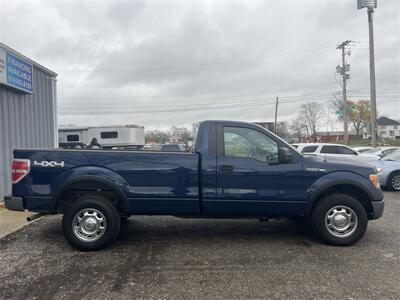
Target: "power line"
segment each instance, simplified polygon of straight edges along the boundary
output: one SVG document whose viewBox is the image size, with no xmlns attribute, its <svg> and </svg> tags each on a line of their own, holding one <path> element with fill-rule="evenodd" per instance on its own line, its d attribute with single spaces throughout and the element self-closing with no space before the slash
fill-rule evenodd
<svg viewBox="0 0 400 300">
<path fill-rule="evenodd" d="M 208 110 L 234 108 L 247 107 L 274 104 L 276 100 L 272 98 L 268 99 L 264 98 L 259 99 L 255 99 L 244 101 L 235 104 L 229 103 L 217 103 L 213 105 L 209 106 L 200 106 L 198 105 L 173 107 L 169 108 L 161 109 L 152 109 L 152 107 L 145 107 L 137 108 L 131 111 L 125 109 L 124 111 L 112 111 L 108 110 L 103 112 L 99 111 L 81 112 L 59 112 L 60 115 L 81 115 L 79 114 L 88 115 L 118 114 L 143 113 L 170 112 L 185 111 Z M 321 94 L 323 95 L 318 95 L 310 96 L 312 95 L 293 97 L 282 97 L 282 101 L 279 103 L 299 103 L 313 101 L 326 101 L 331 99 L 331 94 Z"/>
<path fill-rule="evenodd" d="M 153 113 L 179 112 L 186 111 L 201 111 L 208 110 L 231 109 L 237 109 L 243 107 L 261 107 L 267 105 L 274 105 L 276 100 L 272 99 L 271 98 L 272 102 L 266 102 L 265 103 L 265 99 L 259 99 L 264 101 L 264 102 L 255 103 L 242 105 L 227 105 L 215 107 L 210 108 L 210 107 L 184 108 L 170 108 L 158 110 L 141 110 L 127 111 L 129 110 L 119 111 L 96 112 L 90 111 L 92 112 L 59 112 L 58 115 L 63 116 L 76 116 L 80 115 L 84 116 L 95 115 L 123 115 Z M 288 104 L 295 103 L 302 104 L 308 102 L 328 101 L 332 99 L 324 97 L 326 98 L 310 98 L 307 100 L 301 102 L 297 100 L 281 101 L 278 103 L 283 104 Z M 386 100 L 384 101 L 380 101 L 381 103 L 396 102 L 398 100 Z"/>
<path fill-rule="evenodd" d="M 256 100 L 246 100 L 246 95 L 240 95 L 241 99 L 232 100 L 231 97 L 223 97 L 230 100 L 227 102 L 216 102 L 215 100 L 219 98 L 213 98 L 207 99 L 214 102 L 208 103 L 185 103 L 177 105 L 174 103 L 154 103 L 142 105 L 138 105 L 137 103 L 130 103 L 118 104 L 118 107 L 126 108 L 130 106 L 136 109 L 143 109 L 152 108 L 155 106 L 170 104 L 168 105 L 174 105 L 174 107 L 187 108 L 202 106 L 206 105 L 211 108 L 215 105 L 234 104 L 246 104 L 250 102 L 251 105 L 255 101 L 262 101 L 269 100 L 275 98 L 265 98 L 265 96 Z M 289 100 L 301 100 L 306 99 L 309 97 L 317 98 L 322 97 L 331 97 L 332 93 L 312 93 L 308 94 L 304 94 L 281 97 L 282 99 Z M 105 108 L 110 109 L 109 104 L 107 104 Z M 96 107 L 101 107 L 101 104 L 96 104 Z M 88 104 L 89 108 L 93 106 L 92 104 Z M 80 110 L 82 107 L 82 105 L 79 105 Z M 206 99 L 202 99 L 203 101 Z"/>
<path fill-rule="evenodd" d="M 194 68 L 205 67 L 228 64 L 241 64 L 248 61 L 261 60 L 278 57 L 292 55 L 296 55 L 310 53 L 315 53 L 315 51 L 318 51 L 331 48 L 333 46 L 324 46 L 326 47 L 321 47 L 291 52 L 282 52 L 265 56 L 261 56 L 256 58 L 252 57 L 238 58 L 224 61 L 216 62 L 204 63 L 188 65 L 172 66 L 152 66 L 140 68 L 125 68 L 96 70 L 96 69 L 65 70 L 61 70 L 56 68 L 57 72 L 72 73 L 101 73 L 124 72 L 144 72 L 149 71 L 172 70 L 182 70 Z"/>
</svg>

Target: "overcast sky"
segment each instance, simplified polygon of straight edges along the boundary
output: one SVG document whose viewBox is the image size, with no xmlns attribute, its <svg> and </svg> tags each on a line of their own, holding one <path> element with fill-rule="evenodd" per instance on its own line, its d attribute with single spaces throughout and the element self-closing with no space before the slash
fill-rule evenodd
<svg viewBox="0 0 400 300">
<path fill-rule="evenodd" d="M 275 96 L 280 96 L 279 120 L 289 120 L 295 116 L 301 104 L 307 101 L 317 101 L 327 108 L 332 94 L 341 90 L 340 78 L 334 74 L 336 65 L 341 62 L 340 53 L 335 47 L 347 38 L 356 42 L 351 44 L 351 56 L 346 59 L 351 65 L 351 79 L 348 86 L 350 99 L 369 99 L 369 77 L 367 12 L 356 10 L 356 0 L 196 1 L 100 1 L 36 1 L 0 0 L 0 41 L 58 73 L 58 100 L 59 124 L 95 125 L 138 124 L 149 128 L 166 128 L 172 125 L 189 125 L 202 119 L 230 119 L 250 121 L 273 121 Z M 376 62 L 378 101 L 378 112 L 400 120 L 400 0 L 380 0 L 375 16 Z M 334 121 L 336 115 L 332 112 L 326 116 Z M 330 129 L 341 129 L 339 124 L 333 124 Z"/>
</svg>

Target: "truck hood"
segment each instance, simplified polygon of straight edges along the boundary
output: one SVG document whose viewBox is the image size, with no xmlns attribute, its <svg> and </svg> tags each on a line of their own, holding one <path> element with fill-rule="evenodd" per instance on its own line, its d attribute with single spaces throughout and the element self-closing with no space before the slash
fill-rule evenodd
<svg viewBox="0 0 400 300">
<path fill-rule="evenodd" d="M 318 168 L 324 170 L 325 173 L 328 173 L 338 171 L 344 171 L 356 173 L 368 179 L 370 174 L 377 173 L 376 167 L 374 165 L 356 160 L 345 158 L 334 157 L 314 156 L 304 156 L 304 169 L 311 168 Z"/>
</svg>

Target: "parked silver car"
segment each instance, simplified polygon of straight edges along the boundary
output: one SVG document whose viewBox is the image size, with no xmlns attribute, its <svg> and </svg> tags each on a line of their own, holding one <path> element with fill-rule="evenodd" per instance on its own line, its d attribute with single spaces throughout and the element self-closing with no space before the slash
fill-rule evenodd
<svg viewBox="0 0 400 300">
<path fill-rule="evenodd" d="M 381 186 L 390 190 L 396 191 L 400 191 L 400 149 L 389 154 L 383 158 L 379 160 L 371 161 L 370 163 L 376 166 L 379 172 L 380 184 Z"/>
</svg>

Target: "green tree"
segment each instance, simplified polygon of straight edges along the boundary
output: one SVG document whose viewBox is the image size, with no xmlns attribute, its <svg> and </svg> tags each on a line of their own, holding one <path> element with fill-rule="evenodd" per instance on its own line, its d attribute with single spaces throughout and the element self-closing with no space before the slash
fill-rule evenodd
<svg viewBox="0 0 400 300">
<path fill-rule="evenodd" d="M 368 100 L 363 99 L 363 100 L 354 101 L 348 100 L 347 103 L 347 111 L 348 119 L 351 123 L 358 136 L 362 129 L 366 127 L 371 118 L 371 114 L 370 103 Z M 344 111 L 344 107 L 342 99 L 336 99 L 333 103 L 339 121 L 343 121 Z"/>
<path fill-rule="evenodd" d="M 349 112 L 349 118 L 351 121 L 353 126 L 356 131 L 357 135 L 359 135 L 361 130 L 367 126 L 371 119 L 371 109 L 370 102 L 367 100 L 359 100 L 359 101 L 355 103 L 355 104 Z"/>
</svg>

